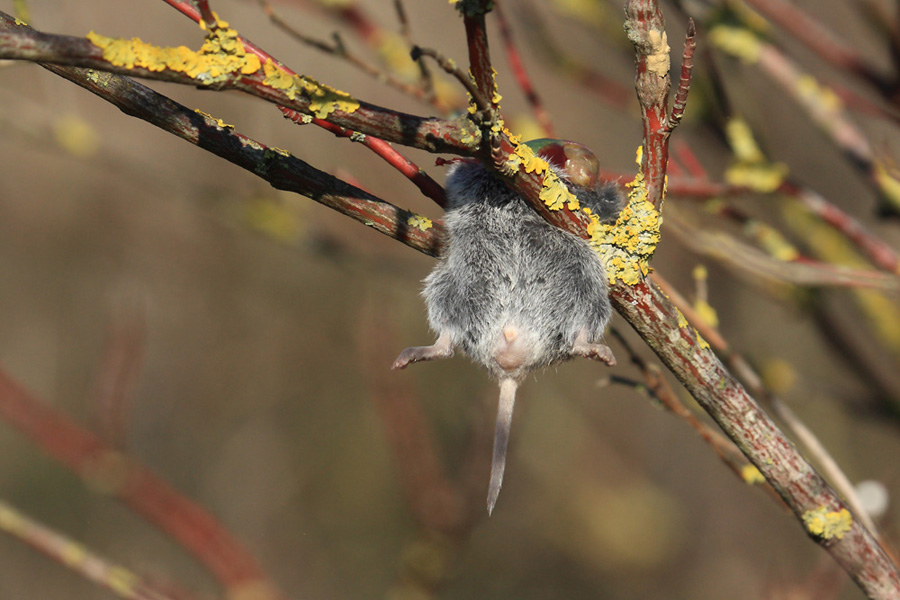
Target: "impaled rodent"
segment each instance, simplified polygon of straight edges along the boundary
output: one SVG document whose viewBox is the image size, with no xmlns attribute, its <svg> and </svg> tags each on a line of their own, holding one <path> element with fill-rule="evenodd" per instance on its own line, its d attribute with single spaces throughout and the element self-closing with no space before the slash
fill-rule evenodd
<svg viewBox="0 0 900 600">
<path fill-rule="evenodd" d="M 432 346 L 406 348 L 391 366 L 394 370 L 415 362 L 450 357 L 457 347 L 500 381 L 500 396 L 487 507 L 491 514 L 502 483 L 516 388 L 528 373 L 578 355 L 615 365 L 611 350 L 600 342 L 612 311 L 608 293 L 605 270 L 597 254 L 586 241 L 547 223 L 515 192 L 476 161 L 462 161 L 452 166 L 445 185 L 448 199 L 445 220 L 447 239 L 443 256 L 426 279 L 423 294 L 427 307 L 429 324 L 439 337 Z M 615 184 L 596 184 L 596 174 L 586 180 L 574 170 L 584 165 L 576 162 L 556 172 L 575 181 L 591 181 L 587 187 L 572 186 L 580 204 L 589 207 L 603 221 L 614 220 L 623 205 L 623 196 Z"/>
</svg>

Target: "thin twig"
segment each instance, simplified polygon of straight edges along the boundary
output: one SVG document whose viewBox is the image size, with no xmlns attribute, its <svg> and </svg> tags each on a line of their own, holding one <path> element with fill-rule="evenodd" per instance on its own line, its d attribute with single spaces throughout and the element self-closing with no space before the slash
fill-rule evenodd
<svg viewBox="0 0 900 600">
<path fill-rule="evenodd" d="M 743 355 L 732 349 L 718 329 L 699 316 L 688 301 L 671 284 L 658 274 L 653 274 L 653 280 L 682 312 L 687 320 L 720 355 L 725 356 L 731 368 L 754 393 L 768 403 L 825 471 L 829 479 L 852 507 L 855 515 L 862 520 L 867 529 L 882 542 L 880 532 L 865 510 L 850 480 L 815 434 L 804 424 L 783 401 L 765 385 L 761 377 Z"/>
<path fill-rule="evenodd" d="M 674 100 L 671 113 L 666 121 L 665 127 L 666 131 L 670 133 L 675 129 L 682 119 L 685 109 L 690 89 L 693 64 L 693 58 L 696 47 L 696 41 L 695 37 L 696 31 L 693 19 L 689 18 L 683 51 L 681 72 L 678 87 Z"/>
<path fill-rule="evenodd" d="M 128 315 L 115 321 L 110 326 L 103 355 L 97 372 L 94 399 L 98 434 L 109 444 L 120 450 L 124 449 L 127 436 L 128 413 L 131 407 L 132 395 L 140 370 L 143 357 L 145 330 L 145 323 L 140 315 Z"/>
<path fill-rule="evenodd" d="M 443 188 L 426 173 L 411 161 L 401 154 L 395 151 L 383 140 L 348 130 L 328 122 L 324 122 L 319 126 L 339 137 L 348 138 L 363 145 L 385 159 L 395 168 L 415 185 L 427 197 L 431 199 L 439 206 L 443 208 L 446 204 L 446 196 Z M 305 124 L 304 115 L 285 107 L 279 107 L 287 118 L 298 124 Z"/>
<path fill-rule="evenodd" d="M 123 566 L 113 563 L 72 539 L 57 532 L 27 516 L 5 502 L 0 501 L 0 530 L 16 538 L 60 565 L 71 570 L 87 580 L 93 582 L 119 597 L 129 600 L 187 600 L 188 596 L 181 590 L 175 596 L 168 590 L 160 588 Z"/>
<path fill-rule="evenodd" d="M 765 491 L 774 499 L 781 503 L 780 498 L 772 487 L 757 473 L 757 479 L 747 472 L 747 467 L 752 466 L 744 455 L 733 442 L 701 421 L 682 403 L 657 366 L 643 359 L 631 346 L 616 328 L 611 328 L 611 333 L 625 349 L 631 361 L 641 372 L 648 392 L 664 407 L 671 413 L 685 422 L 708 444 L 727 467 L 745 483 L 754 484 L 760 483 Z"/>
<path fill-rule="evenodd" d="M 417 61 L 423 56 L 427 56 L 435 60 L 440 67 L 447 73 L 455 78 L 459 83 L 463 85 L 474 101 L 478 110 L 487 115 L 492 109 L 491 103 L 478 88 L 470 76 L 461 69 L 453 60 L 449 59 L 435 49 L 413 46 L 411 53 L 412 59 Z"/>
<path fill-rule="evenodd" d="M 343 42 L 339 33 L 335 32 L 331 43 L 306 35 L 290 25 L 279 16 L 268 0 L 259 0 L 265 13 L 274 25 L 296 40 L 327 54 L 343 59 L 370 77 L 414 98 L 433 104 L 433 95 L 429 95 L 429 90 L 424 87 L 415 86 L 402 81 L 390 73 L 371 64 L 355 53 L 350 51 Z"/>
<path fill-rule="evenodd" d="M 107 492 L 121 501 L 133 511 L 161 529 L 188 551 L 212 573 L 225 589 L 235 596 L 248 589 L 259 589 L 266 600 L 279 600 L 285 597 L 266 576 L 253 556 L 211 515 L 181 494 L 138 462 L 112 448 L 99 438 L 37 399 L 4 372 L 0 370 L 0 417 L 25 435 L 37 446 L 75 473 L 81 475 L 94 489 Z"/>
<path fill-rule="evenodd" d="M 509 65 L 512 72 L 528 103 L 535 118 L 547 137 L 555 137 L 554 129 L 549 115 L 533 85 L 524 67 L 518 47 L 513 38 L 512 31 L 502 6 L 502 2 L 496 1 L 494 7 L 494 11 L 497 17 L 500 32 Z"/>
<path fill-rule="evenodd" d="M 642 115 L 643 129 L 643 148 L 641 170 L 647 192 L 647 198 L 657 209 L 661 208 L 664 196 L 669 134 L 667 127 L 669 119 L 668 105 L 670 85 L 670 58 L 663 16 L 654 0 L 627 0 L 625 7 L 626 18 L 625 29 L 635 49 L 636 67 L 635 87 Z"/>
</svg>

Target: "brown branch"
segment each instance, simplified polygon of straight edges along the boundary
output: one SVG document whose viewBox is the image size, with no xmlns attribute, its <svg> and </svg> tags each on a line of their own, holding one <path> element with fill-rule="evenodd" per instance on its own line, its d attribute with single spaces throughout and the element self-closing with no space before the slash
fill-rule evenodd
<svg viewBox="0 0 900 600">
<path fill-rule="evenodd" d="M 136 66 L 131 67 L 115 65 L 103 58 L 103 50 L 85 38 L 44 34 L 24 27 L 13 27 L 14 19 L 0 12 L 0 21 L 7 22 L 0 32 L 0 58 L 85 67 L 117 74 L 208 88 L 203 82 L 185 73 L 166 68 L 160 71 Z M 434 118 L 424 118 L 388 109 L 360 101 L 358 108 L 352 111 L 336 109 L 328 114 L 327 120 L 340 126 L 385 140 L 435 152 L 446 152 L 465 155 L 471 154 L 470 144 L 461 141 L 470 133 L 457 122 Z M 315 114 L 314 99 L 308 96 L 274 88 L 264 83 L 265 76 L 261 68 L 258 72 L 246 75 L 236 74 L 225 76 L 216 84 L 215 89 L 235 89 L 269 102 L 307 114 Z M 248 52 L 252 49 L 246 42 Z"/>
<path fill-rule="evenodd" d="M 707 412 L 760 471 L 802 523 L 807 522 L 816 514 L 841 514 L 847 505 L 810 466 L 792 443 L 724 367 L 705 342 L 691 328 L 672 326 L 679 321 L 679 312 L 655 285 L 647 281 L 633 286 L 618 284 L 612 289 L 611 297 L 618 312 L 628 321 Z M 806 530 L 810 537 L 829 552 L 871 599 L 896 599 L 900 593 L 900 574 L 869 531 L 855 519 L 844 524 L 850 528 L 839 537 L 818 535 Z"/>
<path fill-rule="evenodd" d="M 411 161 L 395 150 L 384 140 L 349 130 L 325 121 L 320 121 L 318 125 L 337 136 L 350 139 L 361 144 L 383 158 L 411 182 L 427 197 L 431 199 L 439 206 L 443 208 L 446 204 L 446 196 L 443 188 L 438 183 Z M 305 124 L 304 115 L 285 107 L 279 107 L 285 117 L 296 123 L 301 125 Z"/>
<path fill-rule="evenodd" d="M 242 135 L 210 118 L 185 107 L 128 78 L 79 68 L 44 65 L 48 69 L 110 102 L 127 114 L 140 118 L 249 171 L 264 179 L 277 189 L 299 193 L 308 197 L 427 254 L 435 255 L 439 252 L 442 227 L 438 222 L 431 227 L 410 225 L 410 221 L 418 215 L 399 208 L 329 175 L 282 151 L 268 147 Z M 8 24 L 0 15 L 0 35 Z"/>
<path fill-rule="evenodd" d="M 610 332 L 625 349 L 631 361 L 641 372 L 647 391 L 667 410 L 693 428 L 703 441 L 707 443 L 727 467 L 744 482 L 749 484 L 762 483 L 766 493 L 781 503 L 781 499 L 772 487 L 764 480 L 755 482 L 745 470 L 750 464 L 744 455 L 733 442 L 698 419 L 694 413 L 684 405 L 663 375 L 658 366 L 643 359 L 631 346 L 620 332 L 614 328 Z"/>
<path fill-rule="evenodd" d="M 647 198 L 657 209 L 661 208 L 664 195 L 666 168 L 668 160 L 669 117 L 668 110 L 668 97 L 670 86 L 670 59 L 663 17 L 655 0 L 627 0 L 625 7 L 626 18 L 625 29 L 636 51 L 636 77 L 635 84 L 643 122 L 643 149 L 641 169 L 648 194 Z"/>
<path fill-rule="evenodd" d="M 486 13 L 490 11 L 492 2 L 488 0 L 465 0 L 457 5 L 463 13 L 463 18 L 466 34 L 470 68 L 469 70 L 477 88 L 483 96 L 489 100 L 491 108 L 496 109 L 494 71 L 491 61 L 485 19 Z"/>
<path fill-rule="evenodd" d="M 435 49 L 414 46 L 411 52 L 411 57 L 417 61 L 423 56 L 427 56 L 435 60 L 444 71 L 454 77 L 467 91 L 472 97 L 478 110 L 485 114 L 492 110 L 492 104 L 466 73 L 453 61 L 449 59 Z"/>
</svg>

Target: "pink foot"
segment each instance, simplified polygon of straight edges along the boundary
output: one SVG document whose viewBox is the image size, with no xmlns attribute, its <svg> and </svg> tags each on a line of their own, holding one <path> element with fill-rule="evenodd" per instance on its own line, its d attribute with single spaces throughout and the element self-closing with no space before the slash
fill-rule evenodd
<svg viewBox="0 0 900 600">
<path fill-rule="evenodd" d="M 591 343 L 587 341 L 586 333 L 582 331 L 577 336 L 570 353 L 574 356 L 579 356 L 603 362 L 608 366 L 612 366 L 616 365 L 616 360 L 610 348 L 603 344 Z"/>
<path fill-rule="evenodd" d="M 403 350 L 391 366 L 391 370 L 403 369 L 410 364 L 415 362 L 436 360 L 452 357 L 454 353 L 449 340 L 449 336 L 442 334 L 434 344 L 430 346 L 409 347 Z"/>
</svg>

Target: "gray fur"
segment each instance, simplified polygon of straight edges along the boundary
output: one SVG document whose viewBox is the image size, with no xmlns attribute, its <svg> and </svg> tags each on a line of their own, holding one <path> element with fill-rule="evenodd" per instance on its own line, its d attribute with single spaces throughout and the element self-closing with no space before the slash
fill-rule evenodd
<svg viewBox="0 0 900 600">
<path fill-rule="evenodd" d="M 605 270 L 596 252 L 582 239 L 545 222 L 522 198 L 478 163 L 464 161 L 452 166 L 446 184 L 448 203 L 445 218 L 448 238 L 443 257 L 425 280 L 424 296 L 431 328 L 440 336 L 433 346 L 410 348 L 401 353 L 392 368 L 402 368 L 412 362 L 449 357 L 457 347 L 500 380 L 506 402 L 502 402 L 496 428 L 494 460 L 488 500 L 489 513 L 500 490 L 516 386 L 529 372 L 579 355 L 614 364 L 612 353 L 601 341 L 611 315 Z M 613 220 L 621 208 L 622 196 L 614 184 L 606 184 L 591 190 L 577 189 L 576 196 L 603 220 Z"/>
<path fill-rule="evenodd" d="M 430 327 L 437 333 L 448 332 L 452 346 L 460 349 L 497 378 L 510 377 L 519 380 L 530 371 L 553 364 L 569 357 L 578 333 L 585 328 L 588 342 L 600 342 L 611 314 L 604 268 L 596 254 L 585 241 L 546 222 L 513 191 L 478 163 L 460 163 L 452 168 L 446 183 L 448 202 L 445 222 L 448 232 L 448 245 L 442 259 L 425 281 L 424 291 Z M 511 372 L 500 367 L 493 358 L 503 327 L 517 325 L 528 347 L 519 369 Z M 578 194 L 601 218 L 618 212 L 618 193 L 604 186 L 605 193 Z"/>
</svg>

